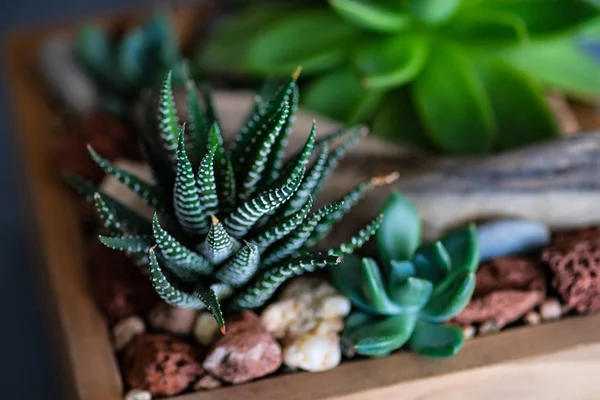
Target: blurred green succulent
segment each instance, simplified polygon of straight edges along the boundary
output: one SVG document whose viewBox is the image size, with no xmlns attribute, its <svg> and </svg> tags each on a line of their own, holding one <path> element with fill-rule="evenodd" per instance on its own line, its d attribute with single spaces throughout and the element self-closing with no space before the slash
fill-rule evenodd
<svg viewBox="0 0 600 400">
<path fill-rule="evenodd" d="M 460 312 L 470 300 L 475 287 L 475 272 L 479 263 L 479 254 L 474 225 L 451 231 L 439 241 L 427 244 L 420 244 L 421 228 L 420 221 L 414 206 L 398 193 L 394 192 L 382 210 L 384 217 L 376 236 L 381 264 L 370 258 L 346 257 L 343 263 L 330 268 L 334 283 L 352 302 L 356 309 L 347 319 L 342 338 L 345 346 L 355 353 L 368 356 L 384 356 L 408 343 L 412 351 L 430 357 L 438 358 L 451 356 L 460 350 L 464 341 L 462 329 L 443 323 Z"/>
<path fill-rule="evenodd" d="M 173 70 L 173 80 L 178 83 L 183 83 L 183 61 L 180 56 L 178 46 L 174 37 L 169 14 L 157 12 L 144 24 L 127 31 L 117 39 L 112 37 L 109 32 L 98 26 L 89 24 L 81 28 L 76 37 L 76 57 L 88 74 L 93 78 L 102 94 L 102 107 L 116 114 L 124 114 L 143 88 L 152 87 L 160 84 L 165 74 L 169 71 Z"/>
<path fill-rule="evenodd" d="M 304 106 L 344 122 L 370 122 L 375 134 L 386 139 L 432 151 L 456 154 L 476 154 L 509 149 L 558 135 L 558 125 L 544 96 L 548 88 L 575 96 L 590 97 L 600 94 L 600 66 L 582 49 L 580 36 L 599 23 L 599 5 L 589 0 L 329 0 L 329 6 L 305 6 L 278 4 L 251 6 L 217 27 L 211 39 L 194 61 L 199 71 L 205 73 L 229 73 L 268 76 L 284 74 L 296 65 L 303 65 Z"/>
</svg>

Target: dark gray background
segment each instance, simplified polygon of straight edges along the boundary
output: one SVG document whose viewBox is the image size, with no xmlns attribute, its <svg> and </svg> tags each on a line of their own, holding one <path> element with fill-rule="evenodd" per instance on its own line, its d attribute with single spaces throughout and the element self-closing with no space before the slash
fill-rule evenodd
<svg viewBox="0 0 600 400">
<path fill-rule="evenodd" d="M 4 54 L 1 54 L 0 103 L 0 356 L 0 398 L 19 400 L 65 400 L 65 394 L 61 392 L 60 377 L 56 365 L 50 336 L 43 318 L 43 305 L 35 285 L 35 254 L 37 250 L 31 241 L 27 226 L 27 188 L 22 184 L 17 165 L 21 162 L 15 149 L 17 132 L 8 99 L 7 82 Z M 16 0 L 2 2 L 0 9 L 0 32 L 3 37 L 12 29 L 25 27 L 43 23 L 59 22 L 73 17 L 86 16 L 92 13 L 151 6 L 164 3 L 183 3 L 183 1 L 100 0 Z"/>
</svg>

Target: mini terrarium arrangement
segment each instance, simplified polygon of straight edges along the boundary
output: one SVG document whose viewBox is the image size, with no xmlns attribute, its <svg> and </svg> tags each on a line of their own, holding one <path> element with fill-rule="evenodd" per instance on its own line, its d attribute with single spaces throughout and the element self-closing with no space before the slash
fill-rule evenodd
<svg viewBox="0 0 600 400">
<path fill-rule="evenodd" d="M 485 97 L 477 95 L 468 122 L 445 118 L 454 111 L 426 99 L 469 99 L 459 91 L 448 98 L 435 82 L 446 82 L 448 70 L 464 78 L 471 95 L 479 90 L 462 51 L 437 42 L 441 31 L 483 41 L 480 50 L 494 53 L 501 47 L 515 53 L 514 42 L 524 40 L 543 48 L 536 35 L 556 32 L 557 42 L 595 16 L 596 7 L 576 0 L 570 20 L 560 14 L 564 1 L 556 1 L 539 26 L 526 19 L 547 1 L 522 1 L 518 19 L 509 2 L 479 1 L 435 1 L 380 2 L 331 0 L 330 9 L 315 11 L 311 18 L 339 18 L 336 23 L 319 24 L 320 48 L 290 49 L 290 62 L 268 58 L 294 41 L 247 36 L 262 55 L 260 73 L 275 73 L 256 94 L 246 96 L 248 110 L 237 104 L 237 94 L 209 89 L 210 78 L 197 70 L 198 59 L 182 52 L 175 33 L 177 27 L 162 13 L 114 35 L 103 27 L 83 26 L 72 36 L 51 38 L 42 45 L 40 63 L 50 91 L 62 101 L 52 109 L 62 122 L 49 148 L 55 186 L 72 193 L 85 249 L 86 290 L 93 298 L 109 336 L 125 400 L 175 397 L 189 392 L 226 391 L 237 385 L 307 372 L 316 373 L 411 352 L 422 356 L 403 359 L 401 369 L 425 359 L 459 357 L 468 339 L 600 311 L 600 228 L 600 200 L 597 133 L 557 138 L 558 129 L 538 86 L 530 84 L 536 78 L 494 58 L 480 61 L 478 72 L 489 78 Z M 464 159 L 408 158 L 408 149 L 372 136 L 365 126 L 346 123 L 369 120 L 365 116 L 387 113 L 392 105 L 408 126 L 419 127 L 416 142 L 434 144 L 438 152 L 463 153 L 503 150 L 539 140 L 543 143 L 495 155 Z M 373 32 L 356 60 L 369 84 L 349 97 L 343 88 L 351 72 L 338 70 L 349 54 L 335 43 L 354 32 Z M 368 113 L 339 116 L 343 124 L 306 114 L 302 106 L 317 102 L 333 109 Z M 222 37 L 210 42 L 200 64 L 220 65 L 231 54 Z M 308 17 L 302 12 L 295 23 L 281 16 L 280 28 L 293 39 Z M 230 45 L 255 24 L 248 23 L 225 35 Z M 406 60 L 390 59 L 399 45 Z M 440 70 L 438 57 L 455 61 Z M 233 57 L 227 67 L 247 68 Z M 402 91 L 404 102 L 388 100 Z M 423 114 L 408 113 L 416 104 Z M 518 132 L 531 133 L 515 142 Z M 263 10 L 274 10 L 273 4 L 262 4 Z M 526 109 L 528 115 L 511 115 Z"/>
</svg>

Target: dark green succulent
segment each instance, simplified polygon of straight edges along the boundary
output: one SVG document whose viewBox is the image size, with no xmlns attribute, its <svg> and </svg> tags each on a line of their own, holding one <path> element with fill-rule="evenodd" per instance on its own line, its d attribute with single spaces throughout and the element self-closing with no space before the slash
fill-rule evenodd
<svg viewBox="0 0 600 400">
<path fill-rule="evenodd" d="M 434 358 L 448 357 L 460 350 L 464 341 L 462 329 L 444 323 L 462 310 L 470 300 L 475 286 L 475 271 L 479 263 L 477 240 L 474 226 L 451 231 L 439 241 L 420 245 L 421 225 L 414 206 L 398 193 L 393 193 L 383 210 L 384 219 L 376 235 L 381 264 L 370 258 L 346 257 L 343 263 L 330 269 L 335 283 L 344 294 L 349 297 L 358 311 L 354 311 L 347 320 L 343 335 L 343 343 L 351 352 L 368 356 L 384 356 L 408 343 L 412 351 Z"/>
<path fill-rule="evenodd" d="M 111 164 L 90 148 L 91 156 L 103 169 L 141 197 L 156 212 L 151 222 L 81 179 L 69 178 L 74 187 L 95 204 L 108 233 L 99 240 L 110 248 L 125 251 L 149 271 L 155 288 L 161 297 L 171 305 L 192 308 L 207 308 L 224 328 L 221 303 L 229 310 L 260 307 L 269 299 L 280 285 L 290 277 L 338 263 L 373 236 L 382 219 L 374 220 L 347 243 L 324 252 L 315 252 L 311 250 L 368 190 L 381 183 L 379 178 L 360 185 L 336 202 L 312 211 L 313 200 L 341 157 L 363 134 L 363 130 L 353 128 L 334 133 L 317 140 L 314 123 L 303 148 L 285 162 L 284 157 L 286 139 L 290 132 L 299 97 L 296 74 L 270 98 L 258 98 L 253 111 L 231 148 L 225 147 L 209 92 L 200 101 L 194 83 L 187 79 L 187 124 L 180 125 L 175 108 L 171 78 L 169 73 L 163 82 L 158 108 L 158 128 L 141 133 L 142 150 L 156 182 L 150 185 Z M 156 116 L 155 103 L 147 108 L 150 119 Z M 314 162 L 308 163 L 316 150 Z"/>
<path fill-rule="evenodd" d="M 600 6 L 590 0 L 329 0 L 329 6 L 296 6 L 281 4 L 253 5 L 221 24 L 195 60 L 198 70 L 208 73 L 230 73 L 263 76 L 285 72 L 293 65 L 303 65 L 304 86 L 303 106 L 341 121 L 370 123 L 374 134 L 386 139 L 432 151 L 456 154 L 476 154 L 509 149 L 549 138 L 558 135 L 558 125 L 544 96 L 547 89 L 557 90 L 573 96 L 587 98 L 600 96 L 600 64 L 585 52 L 582 42 L 586 37 L 598 43 L 598 32 L 590 36 L 589 31 L 599 24 Z"/>
<path fill-rule="evenodd" d="M 183 62 L 178 52 L 178 48 L 168 14 L 164 13 L 155 13 L 145 24 L 124 32 L 120 38 L 114 38 L 101 27 L 94 25 L 85 25 L 78 33 L 76 37 L 76 56 L 86 71 L 94 80 L 102 93 L 102 106 L 109 111 L 118 114 L 123 114 L 142 89 L 150 86 L 159 85 L 165 74 L 170 70 L 174 70 L 174 78 L 181 80 L 183 75 Z"/>
</svg>

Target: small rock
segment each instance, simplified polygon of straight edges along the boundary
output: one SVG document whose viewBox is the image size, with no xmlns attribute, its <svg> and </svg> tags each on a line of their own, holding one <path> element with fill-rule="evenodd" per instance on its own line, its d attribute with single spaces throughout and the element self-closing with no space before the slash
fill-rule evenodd
<svg viewBox="0 0 600 400">
<path fill-rule="evenodd" d="M 164 303 L 160 303 L 149 311 L 148 316 L 149 324 L 154 330 L 168 332 L 177 335 L 188 336 L 192 331 L 198 312 L 197 310 L 177 307 L 173 307 Z"/>
<path fill-rule="evenodd" d="M 559 301 L 555 298 L 548 298 L 540 305 L 540 310 L 541 320 L 548 321 L 560 319 L 562 315 L 562 307 Z"/>
<path fill-rule="evenodd" d="M 206 375 L 200 379 L 194 386 L 194 390 L 196 391 L 205 390 L 213 390 L 218 388 L 222 386 L 221 382 L 210 375 Z"/>
<path fill-rule="evenodd" d="M 280 367 L 282 360 L 281 347 L 269 332 L 267 332 L 261 324 L 260 319 L 253 313 L 249 311 L 243 311 L 237 319 L 229 319 L 227 326 L 227 334 L 223 336 L 215 343 L 204 361 L 203 366 L 209 373 L 220 379 L 230 383 L 238 384 L 273 373 Z"/>
<path fill-rule="evenodd" d="M 86 258 L 92 292 L 100 309 L 110 321 L 117 321 L 128 316 L 143 314 L 160 301 L 159 297 L 153 287 L 150 280 L 132 261 L 125 253 L 108 248 L 99 242 L 95 240 L 88 245 Z"/>
<path fill-rule="evenodd" d="M 494 258 L 515 255 L 542 248 L 550 243 L 551 237 L 550 227 L 540 222 L 525 220 L 498 220 L 481 224 L 477 226 L 477 239 L 479 247 L 480 257 L 481 262 L 490 260 Z"/>
<path fill-rule="evenodd" d="M 539 325 L 541 322 L 541 317 L 539 313 L 534 311 L 530 311 L 524 316 L 524 320 L 527 325 Z"/>
<path fill-rule="evenodd" d="M 493 322 L 495 321 L 486 321 L 479 327 L 478 332 L 479 335 L 486 335 L 498 332 L 500 331 L 500 328 Z"/>
<path fill-rule="evenodd" d="M 340 339 L 338 333 L 322 333 L 316 332 L 314 333 L 308 333 L 295 339 L 291 343 L 284 346 L 284 358 L 286 366 L 293 368 L 299 368 L 308 371 L 314 372 L 327 370 L 336 367 L 341 362 Z"/>
<path fill-rule="evenodd" d="M 546 294 L 546 281 L 544 269 L 538 261 L 517 257 L 500 257 L 480 266 L 476 274 L 476 285 L 473 297 L 464 309 L 453 320 L 460 325 L 465 326 L 492 320 L 499 329 L 512 322 L 516 321 L 542 303 Z"/>
<path fill-rule="evenodd" d="M 67 36 L 55 36 L 46 41 L 42 46 L 39 55 L 39 68 L 49 87 L 54 93 L 65 105 L 70 110 L 80 114 L 84 114 L 97 108 L 99 104 L 99 93 L 94 83 L 82 68 L 76 58 L 74 38 Z"/>
<path fill-rule="evenodd" d="M 125 394 L 124 400 L 152 400 L 152 394 L 149 392 L 144 390 L 136 389 L 132 389 Z"/>
<path fill-rule="evenodd" d="M 172 336 L 164 334 L 144 334 L 135 337 L 123 351 L 123 366 L 122 370 L 125 381 L 129 387 L 149 391 L 154 396 L 173 396 L 185 390 L 205 372 L 200 363 L 203 355 L 199 348 L 193 346 Z"/>
<path fill-rule="evenodd" d="M 600 233 L 596 230 L 582 230 L 565 235 L 561 235 L 554 240 L 552 246 L 545 249 L 542 255 L 542 260 L 548 263 L 553 276 L 551 283 L 568 310 L 574 310 L 581 315 L 600 311 Z"/>
<path fill-rule="evenodd" d="M 130 316 L 119 321 L 113 328 L 113 335 L 114 345 L 117 351 L 121 350 L 136 336 L 145 332 L 146 329 L 144 321 L 138 316 Z"/>
<path fill-rule="evenodd" d="M 465 340 L 471 339 L 475 337 L 476 333 L 476 329 L 473 325 L 469 325 L 464 327 L 463 328 L 463 335 Z"/>
<path fill-rule="evenodd" d="M 193 334 L 198 343 L 202 345 L 207 346 L 211 345 L 220 333 L 220 328 L 212 314 L 208 312 L 200 312 L 195 322 L 193 330 Z"/>
<path fill-rule="evenodd" d="M 341 359 L 341 354 L 339 333 L 343 330 L 345 317 L 349 314 L 351 307 L 349 299 L 343 296 L 327 281 L 321 278 L 313 277 L 301 277 L 291 281 L 282 292 L 280 299 L 266 307 L 261 316 L 262 324 L 280 340 L 283 346 L 283 361 L 286 366 L 293 369 L 299 368 L 309 371 L 320 371 L 332 368 L 338 365 Z"/>
</svg>

